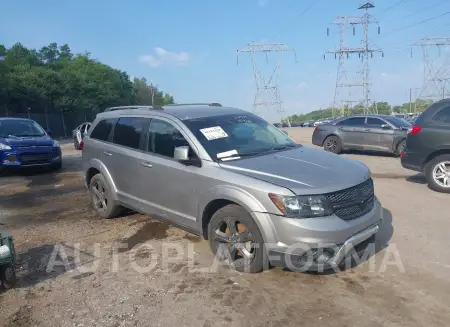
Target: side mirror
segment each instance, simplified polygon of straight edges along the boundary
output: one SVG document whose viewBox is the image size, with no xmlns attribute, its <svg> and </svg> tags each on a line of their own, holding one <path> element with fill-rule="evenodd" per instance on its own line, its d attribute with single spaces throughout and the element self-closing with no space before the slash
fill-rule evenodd
<svg viewBox="0 0 450 327">
<path fill-rule="evenodd" d="M 187 166 L 194 166 L 201 167 L 202 165 L 201 160 L 196 157 L 194 158 L 189 158 L 189 153 L 190 147 L 188 146 L 178 146 L 180 147 L 175 147 L 174 152 L 174 159 L 183 164 Z"/>
<path fill-rule="evenodd" d="M 189 146 L 178 146 L 180 147 L 175 147 L 174 152 L 174 159 L 178 161 L 184 161 L 189 160 Z"/>
<path fill-rule="evenodd" d="M 387 124 L 383 124 L 382 126 L 381 124 L 381 128 L 385 130 L 387 130 L 391 129 L 391 126 Z"/>
<path fill-rule="evenodd" d="M 46 132 L 49 136 L 52 136 L 52 131 L 49 129 L 47 129 Z"/>
</svg>

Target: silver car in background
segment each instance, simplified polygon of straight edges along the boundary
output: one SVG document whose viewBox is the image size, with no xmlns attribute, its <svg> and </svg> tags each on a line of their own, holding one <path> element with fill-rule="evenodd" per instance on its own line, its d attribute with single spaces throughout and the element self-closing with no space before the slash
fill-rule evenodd
<svg viewBox="0 0 450 327">
<path fill-rule="evenodd" d="M 278 128 L 255 115 L 243 110 L 212 104 L 200 104 L 157 107 L 135 106 L 108 109 L 97 116 L 83 142 L 82 157 L 85 181 L 94 208 L 101 217 L 110 218 L 117 216 L 124 206 L 170 223 L 208 239 L 214 254 L 238 271 L 258 272 L 272 265 L 287 266 L 292 269 L 319 270 L 340 265 L 354 246 L 373 239 L 382 218 L 382 208 L 374 193 L 374 187 L 368 167 L 357 161 L 297 144 Z"/>
<path fill-rule="evenodd" d="M 327 151 L 338 154 L 344 150 L 372 150 L 393 153 L 399 156 L 404 149 L 407 132 L 411 125 L 403 119 L 387 115 L 355 115 L 337 119 L 326 124 L 318 125 L 315 129 L 312 136 L 312 143 L 317 146 L 321 146 Z"/>
</svg>

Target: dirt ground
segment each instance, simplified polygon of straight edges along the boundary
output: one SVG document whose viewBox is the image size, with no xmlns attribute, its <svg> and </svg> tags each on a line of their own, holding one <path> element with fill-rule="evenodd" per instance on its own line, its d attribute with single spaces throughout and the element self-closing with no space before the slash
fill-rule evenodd
<svg viewBox="0 0 450 327">
<path fill-rule="evenodd" d="M 374 154 L 344 154 L 367 164 L 372 170 L 377 194 L 384 208 L 385 220 L 376 239 L 378 253 L 358 266 L 338 273 L 320 274 L 293 272 L 277 268 L 255 275 L 239 274 L 223 267 L 210 269 L 214 261 L 207 242 L 179 229 L 138 214 L 130 214 L 111 220 L 100 220 L 92 211 L 81 179 L 79 153 L 64 145 L 64 169 L 57 173 L 24 173 L 0 178 L 0 229 L 8 229 L 15 238 L 18 257 L 17 268 L 19 282 L 16 288 L 0 293 L 0 326 L 191 326 L 202 327 L 225 326 L 265 327 L 300 326 L 448 326 L 450 319 L 450 279 L 449 196 L 429 191 L 421 176 L 401 168 L 398 158 Z M 312 128 L 293 128 L 288 131 L 294 139 L 304 144 L 310 144 Z M 128 248 L 115 249 L 119 243 L 128 243 Z M 55 258 L 61 261 L 61 265 L 48 265 Z"/>
</svg>

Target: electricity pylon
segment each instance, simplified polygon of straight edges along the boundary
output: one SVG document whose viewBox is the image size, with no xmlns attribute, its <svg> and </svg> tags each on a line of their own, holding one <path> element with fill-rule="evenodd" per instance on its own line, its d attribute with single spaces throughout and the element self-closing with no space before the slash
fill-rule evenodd
<svg viewBox="0 0 450 327">
<path fill-rule="evenodd" d="M 353 89 L 357 88 L 362 90 L 362 99 L 358 102 L 363 104 L 365 113 L 370 113 L 371 101 L 370 92 L 371 88 L 370 75 L 370 60 L 375 52 L 381 53 L 384 58 L 382 50 L 372 45 L 369 39 L 369 26 L 375 23 L 378 27 L 378 35 L 380 32 L 379 22 L 373 16 L 369 14 L 369 10 L 375 7 L 371 0 L 357 8 L 364 11 L 363 16 L 340 16 L 330 23 L 339 26 L 340 34 L 340 44 L 338 49 L 325 52 L 333 55 L 338 59 L 338 68 L 337 72 L 333 105 L 333 117 L 345 115 L 345 107 L 338 112 L 336 103 L 347 100 L 342 98 L 342 88 L 349 88 L 348 96 L 354 97 Z M 364 30 L 364 37 L 361 42 L 361 47 L 352 48 L 345 45 L 345 33 L 351 26 L 353 29 L 353 35 L 355 35 L 356 25 L 362 25 Z M 351 79 L 348 75 L 349 71 L 345 66 L 345 61 L 356 53 L 361 60 L 362 70 L 356 73 L 356 78 Z M 329 28 L 326 33 L 329 35 Z"/>
<path fill-rule="evenodd" d="M 413 43 L 413 47 L 422 47 L 424 69 L 423 84 L 419 92 L 419 97 L 434 100 L 442 99 L 450 95 L 450 37 L 425 37 Z M 434 53 L 436 56 L 432 57 Z"/>
<path fill-rule="evenodd" d="M 250 54 L 254 75 L 256 90 L 253 103 L 253 113 L 261 115 L 268 111 L 276 111 L 280 116 L 281 123 L 283 120 L 284 108 L 279 89 L 280 71 L 284 52 L 292 52 L 296 55 L 295 49 L 287 46 L 282 43 L 255 43 L 253 42 L 248 44 L 246 48 L 237 50 L 238 58 L 240 53 L 246 53 Z M 265 75 L 257 62 L 257 55 L 261 54 L 265 54 L 266 63 L 269 63 L 269 53 L 277 54 L 277 59 L 273 68 L 274 69 L 269 69 L 269 73 Z M 290 126 L 290 122 L 286 119 L 286 123 Z"/>
</svg>

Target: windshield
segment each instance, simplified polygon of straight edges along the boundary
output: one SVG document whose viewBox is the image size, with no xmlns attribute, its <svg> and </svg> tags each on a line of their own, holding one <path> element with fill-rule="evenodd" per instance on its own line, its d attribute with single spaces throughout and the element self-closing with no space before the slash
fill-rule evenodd
<svg viewBox="0 0 450 327">
<path fill-rule="evenodd" d="M 184 123 L 198 139 L 213 160 L 224 160 L 238 159 L 241 157 L 257 155 L 275 151 L 279 151 L 299 146 L 278 128 L 255 115 L 249 113 L 240 115 L 235 114 L 229 115 L 225 115 L 185 120 Z"/>
<path fill-rule="evenodd" d="M 385 119 L 396 127 L 401 128 L 401 127 L 408 128 L 412 125 L 411 124 L 405 120 L 401 118 L 399 118 L 395 116 L 394 116 L 385 117 L 387 118 Z"/>
<path fill-rule="evenodd" d="M 39 124 L 33 121 L 29 120 L 21 120 L 7 119 L 5 120 L 0 120 L 0 137 L 6 138 L 17 137 L 35 137 L 42 136 L 46 135 L 45 131 Z"/>
</svg>

